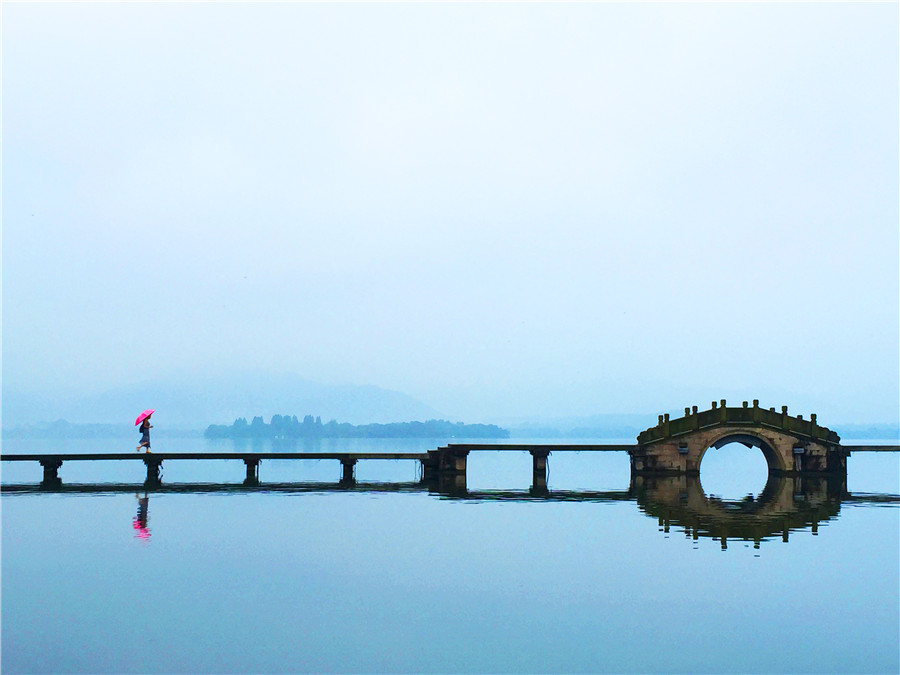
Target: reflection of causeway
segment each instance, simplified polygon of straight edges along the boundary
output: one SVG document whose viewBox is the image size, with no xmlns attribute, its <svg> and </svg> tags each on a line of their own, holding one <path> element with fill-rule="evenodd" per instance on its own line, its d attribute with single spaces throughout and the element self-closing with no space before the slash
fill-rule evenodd
<svg viewBox="0 0 900 675">
<path fill-rule="evenodd" d="M 657 518 L 661 528 L 668 533 L 672 527 L 681 528 L 691 538 L 709 537 L 720 541 L 724 549 L 729 539 L 753 541 L 756 548 L 762 540 L 777 537 L 788 542 L 789 532 L 809 528 L 816 534 L 819 523 L 836 517 L 843 503 L 900 504 L 900 495 L 847 493 L 844 476 L 771 476 L 759 496 L 737 501 L 727 501 L 705 494 L 698 476 L 683 475 L 634 476 L 628 490 L 599 491 L 581 490 L 552 490 L 540 483 L 529 490 L 468 490 L 464 475 L 447 479 L 386 483 L 347 481 L 333 483 L 311 482 L 276 483 L 181 483 L 161 484 L 147 490 L 153 494 L 180 493 L 306 493 L 340 492 L 381 493 L 429 493 L 444 499 L 475 501 L 534 502 L 636 502 L 639 509 L 649 516 Z M 103 493 L 134 492 L 138 486 L 131 484 L 54 484 L 3 485 L 2 492 L 7 495 L 38 493 Z"/>
</svg>

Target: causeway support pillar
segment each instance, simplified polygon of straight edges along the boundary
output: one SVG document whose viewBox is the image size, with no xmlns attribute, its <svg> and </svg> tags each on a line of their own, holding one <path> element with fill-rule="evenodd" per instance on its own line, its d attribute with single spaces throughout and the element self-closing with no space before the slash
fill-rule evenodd
<svg viewBox="0 0 900 675">
<path fill-rule="evenodd" d="M 43 478 L 41 484 L 42 487 L 50 487 L 55 488 L 62 484 L 57 472 L 62 465 L 62 460 L 52 459 L 44 459 L 39 461 L 43 469 Z"/>
<path fill-rule="evenodd" d="M 465 474 L 467 466 L 467 458 L 469 451 L 465 449 L 455 448 L 442 449 L 439 469 L 441 473 L 460 474 Z"/>
<path fill-rule="evenodd" d="M 529 490 L 530 496 L 535 497 L 545 497 L 549 496 L 549 490 L 546 481 L 542 482 L 535 480 L 531 486 Z"/>
<path fill-rule="evenodd" d="M 532 485 L 535 490 L 547 490 L 547 461 L 550 451 L 542 449 L 534 449 L 529 451 L 532 456 L 533 462 L 533 472 Z"/>
<path fill-rule="evenodd" d="M 428 459 L 422 460 L 423 480 L 434 490 L 443 495 L 458 497 L 464 497 L 467 493 L 467 477 L 466 473 L 468 450 L 464 447 L 445 446 L 432 451 L 428 451 Z"/>
<path fill-rule="evenodd" d="M 437 492 L 440 494 L 453 497 L 464 497 L 468 494 L 467 485 L 467 478 L 465 473 L 445 473 L 438 474 L 437 485 Z"/>
<path fill-rule="evenodd" d="M 438 450 L 429 450 L 427 453 L 427 459 L 420 460 L 422 472 L 422 480 L 425 482 L 432 482 L 437 480 L 439 473 L 440 459 Z"/>
<path fill-rule="evenodd" d="M 145 486 L 157 486 L 161 483 L 160 476 L 160 468 L 163 460 L 150 456 L 146 456 L 143 460 L 147 468 L 147 476 L 145 482 Z"/>
<path fill-rule="evenodd" d="M 356 482 L 354 472 L 355 466 L 358 460 L 354 458 L 343 458 L 340 460 L 342 467 L 342 477 L 340 483 L 342 485 L 354 485 Z"/>
<path fill-rule="evenodd" d="M 253 486 L 257 486 L 259 483 L 259 469 L 260 459 L 243 459 L 246 467 L 246 477 L 244 481 L 244 485 Z"/>
</svg>

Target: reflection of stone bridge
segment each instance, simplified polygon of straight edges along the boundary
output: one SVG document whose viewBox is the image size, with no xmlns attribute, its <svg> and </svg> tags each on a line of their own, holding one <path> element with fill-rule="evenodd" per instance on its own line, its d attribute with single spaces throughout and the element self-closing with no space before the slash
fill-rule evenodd
<svg viewBox="0 0 900 675">
<path fill-rule="evenodd" d="M 700 479 L 695 476 L 683 474 L 679 475 L 633 475 L 631 490 L 641 510 L 657 519 L 667 533 L 672 526 L 684 528 L 685 534 L 695 540 L 703 536 L 720 540 L 724 549 L 728 539 L 752 540 L 757 548 L 761 540 L 777 535 L 787 542 L 790 531 L 810 527 L 815 534 L 820 522 L 829 520 L 838 514 L 842 501 L 855 499 L 846 490 L 844 477 L 834 475 L 800 476 L 771 475 L 762 492 L 756 497 L 749 496 L 741 501 L 726 501 L 704 493 Z"/>
<path fill-rule="evenodd" d="M 760 448 L 767 462 L 770 473 L 796 475 L 803 473 L 845 474 L 848 449 L 841 447 L 839 437 L 835 432 L 818 425 L 815 413 L 806 421 L 802 415 L 790 417 L 785 406 L 779 411 L 759 407 L 757 399 L 750 406 L 744 401 L 742 407 L 727 407 L 723 399 L 719 407 L 714 401 L 710 410 L 698 412 L 697 407 L 685 408 L 685 416 L 675 419 L 662 414 L 657 425 L 639 434 L 637 446 L 630 451 L 632 472 L 638 474 L 699 474 L 700 465 L 707 449 L 720 447 L 733 442 Z"/>
</svg>

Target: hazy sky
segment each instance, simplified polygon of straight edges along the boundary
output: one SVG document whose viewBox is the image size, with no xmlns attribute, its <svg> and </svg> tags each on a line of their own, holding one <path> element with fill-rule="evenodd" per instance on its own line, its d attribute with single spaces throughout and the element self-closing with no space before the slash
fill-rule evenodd
<svg viewBox="0 0 900 675">
<path fill-rule="evenodd" d="M 654 411 L 741 397 L 838 421 L 896 421 L 898 405 L 898 249 L 898 3 L 796 4 L 35 4 L 2 3 L 3 392 L 104 387 L 151 379 L 175 380 L 236 371 L 287 371 L 324 383 L 373 384 L 410 393 L 447 415 L 475 422 L 492 416 Z"/>
</svg>

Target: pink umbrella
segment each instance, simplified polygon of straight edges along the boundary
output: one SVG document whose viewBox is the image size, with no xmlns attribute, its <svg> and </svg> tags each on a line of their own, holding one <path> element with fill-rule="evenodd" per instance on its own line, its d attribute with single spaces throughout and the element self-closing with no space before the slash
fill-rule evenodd
<svg viewBox="0 0 900 675">
<path fill-rule="evenodd" d="M 135 422 L 135 425 L 139 425 L 147 418 L 155 412 L 155 409 L 147 409 L 138 416 Z"/>
</svg>

